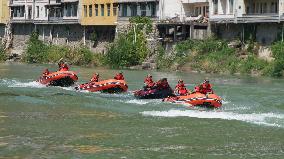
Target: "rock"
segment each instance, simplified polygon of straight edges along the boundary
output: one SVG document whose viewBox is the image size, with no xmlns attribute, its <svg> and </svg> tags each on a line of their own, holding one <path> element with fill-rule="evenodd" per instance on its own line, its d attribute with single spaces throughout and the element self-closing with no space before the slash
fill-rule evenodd
<svg viewBox="0 0 284 159">
<path fill-rule="evenodd" d="M 240 41 L 238 40 L 234 40 L 236 41 L 232 41 L 227 45 L 231 48 L 241 48 L 242 45 Z"/>
</svg>

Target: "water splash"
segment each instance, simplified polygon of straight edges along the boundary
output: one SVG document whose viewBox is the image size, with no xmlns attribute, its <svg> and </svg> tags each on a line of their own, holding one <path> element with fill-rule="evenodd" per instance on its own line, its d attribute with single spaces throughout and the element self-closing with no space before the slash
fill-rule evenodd
<svg viewBox="0 0 284 159">
<path fill-rule="evenodd" d="M 0 82 L 1 85 L 5 85 L 9 87 L 18 87 L 16 88 L 23 87 L 39 88 L 43 88 L 47 86 L 41 84 L 40 83 L 35 81 L 25 82 L 20 81 L 11 79 L 1 79 Z"/>
<path fill-rule="evenodd" d="M 168 117 L 190 117 L 194 118 L 211 119 L 237 120 L 242 121 L 243 121 L 260 125 L 272 126 L 279 127 L 284 127 L 284 126 L 283 122 L 278 121 L 284 119 L 284 114 L 268 113 L 262 113 L 242 114 L 230 112 L 225 112 L 209 111 L 189 110 L 178 110 L 172 109 L 168 111 L 145 111 L 141 113 L 142 115 L 147 116 Z"/>
</svg>

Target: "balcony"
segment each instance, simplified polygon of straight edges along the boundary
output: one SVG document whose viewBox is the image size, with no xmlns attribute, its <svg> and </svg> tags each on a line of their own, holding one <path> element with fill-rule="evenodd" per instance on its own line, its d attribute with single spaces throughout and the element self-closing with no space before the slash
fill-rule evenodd
<svg viewBox="0 0 284 159">
<path fill-rule="evenodd" d="M 183 0 L 181 2 L 184 4 L 199 3 L 208 3 L 208 0 Z"/>
<path fill-rule="evenodd" d="M 243 17 L 237 17 L 237 21 L 240 22 L 250 23 L 267 22 L 279 22 L 279 15 L 275 13 L 268 13 L 264 14 L 245 14 L 241 16 Z"/>
</svg>

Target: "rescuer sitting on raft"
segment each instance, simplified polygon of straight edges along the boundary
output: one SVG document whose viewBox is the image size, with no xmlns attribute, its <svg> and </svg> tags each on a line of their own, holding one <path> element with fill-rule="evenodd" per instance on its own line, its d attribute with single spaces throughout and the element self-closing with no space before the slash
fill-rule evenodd
<svg viewBox="0 0 284 159">
<path fill-rule="evenodd" d="M 175 94 L 180 95 L 180 96 L 187 95 L 189 92 L 185 86 L 183 80 L 180 79 L 178 82 L 178 83 L 175 88 Z"/>
<path fill-rule="evenodd" d="M 198 92 L 203 94 L 212 93 L 213 93 L 212 84 L 210 84 L 208 79 L 205 79 L 203 83 L 200 85 L 195 87 L 195 92 Z"/>
<path fill-rule="evenodd" d="M 63 61 L 63 58 L 61 58 L 58 63 L 59 69 L 59 71 L 69 71 L 69 68 L 66 62 Z"/>
<path fill-rule="evenodd" d="M 167 78 L 162 78 L 164 79 L 159 80 L 155 85 L 154 87 L 160 90 L 166 89 L 170 88 L 170 87 L 167 81 Z"/>
<path fill-rule="evenodd" d="M 144 81 L 144 86 L 145 84 L 144 89 L 144 90 L 148 90 L 152 88 L 154 88 L 152 87 L 156 84 L 155 83 L 152 78 L 152 75 L 150 74 L 148 74 Z"/>
<path fill-rule="evenodd" d="M 51 73 L 49 71 L 48 69 L 45 69 L 42 74 L 42 76 L 46 76 Z"/>
<path fill-rule="evenodd" d="M 98 82 L 99 80 L 99 73 L 94 73 L 93 77 L 91 78 L 90 82 Z"/>
<path fill-rule="evenodd" d="M 119 80 L 124 80 L 123 72 L 120 72 L 117 74 L 116 75 L 114 78 L 114 79 Z"/>
</svg>

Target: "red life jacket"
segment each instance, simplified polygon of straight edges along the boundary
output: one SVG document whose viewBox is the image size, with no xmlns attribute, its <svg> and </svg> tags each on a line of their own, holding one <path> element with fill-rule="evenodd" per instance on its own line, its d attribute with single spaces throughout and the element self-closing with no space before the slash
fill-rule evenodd
<svg viewBox="0 0 284 159">
<path fill-rule="evenodd" d="M 124 76 L 121 74 L 117 74 L 114 78 L 114 79 L 119 80 L 124 80 Z"/>
<path fill-rule="evenodd" d="M 97 75 L 94 75 L 90 81 L 91 82 L 98 82 L 99 78 Z"/>
<path fill-rule="evenodd" d="M 182 88 L 178 91 L 179 95 L 186 95 L 188 92 L 186 88 L 184 87 Z"/>
<path fill-rule="evenodd" d="M 211 93 L 212 91 L 212 85 L 210 84 L 203 83 L 202 86 L 202 90 L 200 92 L 204 94 Z"/>
<path fill-rule="evenodd" d="M 195 86 L 194 91 L 196 92 L 200 92 L 200 86 Z"/>
<path fill-rule="evenodd" d="M 60 71 L 68 71 L 69 69 L 68 65 L 66 64 L 62 64 L 59 70 Z"/>
<path fill-rule="evenodd" d="M 145 77 L 144 83 L 149 87 L 153 87 L 155 83 L 153 82 L 152 78 L 148 77 L 146 79 Z"/>
</svg>

